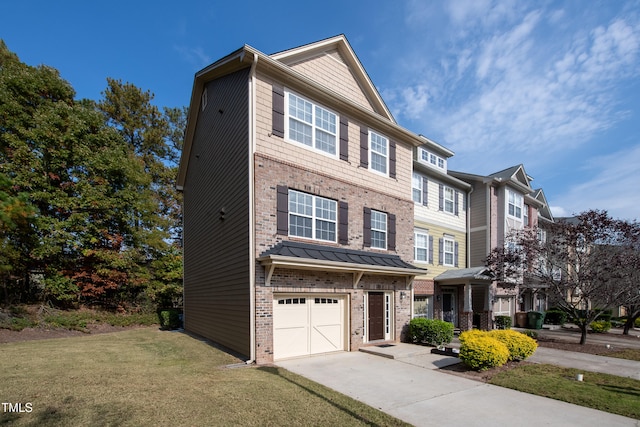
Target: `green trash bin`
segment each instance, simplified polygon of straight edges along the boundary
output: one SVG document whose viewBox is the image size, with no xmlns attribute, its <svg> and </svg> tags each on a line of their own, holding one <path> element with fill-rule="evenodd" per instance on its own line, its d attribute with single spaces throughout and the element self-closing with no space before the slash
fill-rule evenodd
<svg viewBox="0 0 640 427">
<path fill-rule="evenodd" d="M 527 313 L 528 317 L 528 325 L 527 325 L 529 329 L 542 329 L 543 322 L 544 318 L 544 313 L 539 312 L 535 311 L 531 311 Z"/>
</svg>

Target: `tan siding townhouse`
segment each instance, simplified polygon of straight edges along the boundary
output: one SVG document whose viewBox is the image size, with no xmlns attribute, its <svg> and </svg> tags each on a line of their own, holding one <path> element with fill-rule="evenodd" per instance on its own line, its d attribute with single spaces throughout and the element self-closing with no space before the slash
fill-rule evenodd
<svg viewBox="0 0 640 427">
<path fill-rule="evenodd" d="M 360 346 L 401 340 L 412 314 L 412 282 L 425 271 L 414 266 L 414 202 L 412 198 L 412 166 L 414 149 L 425 143 L 423 138 L 397 125 L 344 36 L 338 36 L 269 56 L 247 45 L 196 73 L 177 185 L 184 193 L 184 309 L 186 330 L 204 336 L 259 363 L 310 354 L 357 350 Z"/>
</svg>

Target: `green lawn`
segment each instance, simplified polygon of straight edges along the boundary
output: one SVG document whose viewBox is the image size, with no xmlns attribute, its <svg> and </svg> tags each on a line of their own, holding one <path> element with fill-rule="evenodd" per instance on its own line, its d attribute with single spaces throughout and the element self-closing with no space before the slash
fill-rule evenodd
<svg viewBox="0 0 640 427">
<path fill-rule="evenodd" d="M 491 378 L 490 383 L 496 385 L 514 389 L 528 393 L 542 396 L 633 418 L 640 419 L 640 381 L 633 379 L 604 374 L 594 373 L 542 364 L 533 364 L 519 367 L 497 374 Z M 582 382 L 577 381 L 576 376 L 579 372 L 585 376 Z"/>
<path fill-rule="evenodd" d="M 375 409 L 282 369 L 274 367 L 228 367 L 239 363 L 237 359 L 196 339 L 179 332 L 163 332 L 151 327 L 123 332 L 71 338 L 0 344 L 0 373 L 0 402 L 31 404 L 32 412 L 14 413 L 0 412 L 0 425 L 129 426 L 223 425 L 234 426 L 327 425 L 407 425 L 402 422 Z"/>
</svg>

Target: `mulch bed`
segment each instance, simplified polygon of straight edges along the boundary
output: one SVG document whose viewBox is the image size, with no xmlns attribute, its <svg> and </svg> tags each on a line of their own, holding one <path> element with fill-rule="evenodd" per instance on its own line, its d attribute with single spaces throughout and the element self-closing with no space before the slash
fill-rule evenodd
<svg viewBox="0 0 640 427">
<path fill-rule="evenodd" d="M 441 368 L 440 371 L 467 378 L 483 382 L 489 382 L 492 377 L 502 372 L 510 370 L 519 367 L 533 364 L 532 362 L 522 361 L 509 361 L 505 365 L 480 372 L 471 369 L 463 363 L 459 363 Z M 587 343 L 583 345 L 576 342 L 569 342 L 541 337 L 537 340 L 539 347 L 553 348 L 559 350 L 586 353 L 605 356 L 609 353 L 621 350 L 620 348 L 612 349 L 608 349 L 601 344 L 591 344 Z M 636 337 L 628 337 L 620 335 L 618 338 L 636 340 Z"/>
</svg>

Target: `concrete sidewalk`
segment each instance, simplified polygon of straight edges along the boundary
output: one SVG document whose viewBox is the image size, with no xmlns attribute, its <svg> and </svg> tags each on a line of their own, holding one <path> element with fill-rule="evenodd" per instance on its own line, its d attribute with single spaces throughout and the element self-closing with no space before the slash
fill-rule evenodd
<svg viewBox="0 0 640 427">
<path fill-rule="evenodd" d="M 636 361 L 602 356 L 593 355 L 585 353 L 572 352 L 543 347 L 539 347 L 536 351 L 527 361 L 583 370 L 587 372 L 597 372 L 626 377 L 640 380 L 640 362 Z"/>
<path fill-rule="evenodd" d="M 440 367 L 459 361 L 455 358 L 430 354 L 430 348 L 406 344 L 397 344 L 386 348 L 375 347 L 379 354 L 375 355 L 364 352 L 345 352 L 281 361 L 277 365 L 324 385 L 416 426 L 443 425 L 485 426 L 501 423 L 526 427 L 566 425 L 597 426 L 640 426 L 640 421 L 484 383 L 436 371 Z"/>
</svg>

